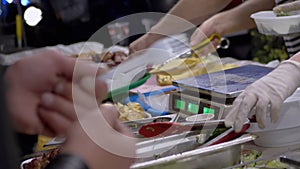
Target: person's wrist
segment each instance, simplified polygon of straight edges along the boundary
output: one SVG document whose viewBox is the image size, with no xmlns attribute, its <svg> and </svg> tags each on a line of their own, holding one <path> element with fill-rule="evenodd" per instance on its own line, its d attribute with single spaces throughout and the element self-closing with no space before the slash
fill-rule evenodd
<svg viewBox="0 0 300 169">
<path fill-rule="evenodd" d="M 161 34 L 155 33 L 150 31 L 150 33 L 149 31 L 146 35 L 145 33 L 145 39 L 146 37 L 147 41 L 152 42 L 154 42 L 167 36 Z"/>
<path fill-rule="evenodd" d="M 287 66 L 294 71 L 294 73 L 300 74 L 300 63 L 299 61 L 291 60 L 285 60 L 284 62 L 283 60 L 279 66 L 280 67 L 285 67 Z"/>
<path fill-rule="evenodd" d="M 279 66 L 276 68 L 263 79 L 265 79 L 268 86 L 272 86 L 273 89 L 276 89 L 276 93 L 278 93 L 283 100 L 285 99 L 293 93 L 300 85 L 300 63 L 296 61 L 291 60 L 287 60 L 282 62 L 281 62 Z"/>
</svg>

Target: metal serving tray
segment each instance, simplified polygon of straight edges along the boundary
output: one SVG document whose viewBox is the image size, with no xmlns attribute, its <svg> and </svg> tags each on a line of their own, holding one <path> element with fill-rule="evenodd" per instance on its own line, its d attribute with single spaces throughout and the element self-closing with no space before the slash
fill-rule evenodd
<svg viewBox="0 0 300 169">
<path fill-rule="evenodd" d="M 181 169 L 185 168 L 192 169 L 215 169 L 229 167 L 240 163 L 241 159 L 242 144 L 252 141 L 256 138 L 256 135 L 246 134 L 234 140 L 206 147 L 202 147 L 203 143 L 207 140 L 207 133 L 212 132 L 209 130 L 206 131 L 191 131 L 183 133 L 162 138 L 150 139 L 143 140 L 136 145 L 137 149 L 136 151 L 137 155 L 137 158 L 135 162 L 130 168 L 133 169 Z M 22 162 L 21 169 L 23 164 L 28 162 L 36 157 L 41 156 L 36 154 L 36 155 Z"/>
<path fill-rule="evenodd" d="M 153 157 L 139 158 L 137 159 L 135 164 L 131 165 L 131 169 L 173 169 L 180 169 L 184 168 L 193 169 L 215 169 L 222 168 L 234 165 L 239 163 L 241 159 L 241 144 L 243 144 L 254 140 L 256 136 L 250 134 L 246 134 L 234 140 L 210 146 L 201 148 L 195 148 L 199 142 L 195 136 L 191 136 L 184 139 L 179 135 L 168 137 L 164 143 L 162 140 L 156 140 L 141 142 L 137 145 L 137 156 L 140 157 L 144 155 L 148 155 L 152 153 Z M 179 144 L 174 144 L 178 138 L 182 139 L 182 142 Z M 169 149 L 171 145 L 173 148 Z M 159 144 L 157 143 L 162 142 Z"/>
</svg>

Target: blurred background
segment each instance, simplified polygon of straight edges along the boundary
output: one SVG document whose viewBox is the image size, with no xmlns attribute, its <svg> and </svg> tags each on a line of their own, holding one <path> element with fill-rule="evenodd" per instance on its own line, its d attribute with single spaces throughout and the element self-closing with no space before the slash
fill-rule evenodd
<svg viewBox="0 0 300 169">
<path fill-rule="evenodd" d="M 120 17 L 135 13 L 152 11 L 163 12 L 167 12 L 178 0 L 167 0 L 163 1 L 159 0 L 62 0 L 1 0 L 0 8 L 1 30 L 1 44 L 6 45 L 11 45 L 16 39 L 16 15 L 20 14 L 23 19 L 24 32 L 22 46 L 39 47 L 50 45 L 63 44 L 68 44 L 87 40 L 96 31 L 104 25 Z M 38 20 L 37 23 L 31 23 L 27 20 Z M 2 44 L 6 42 L 9 44 Z"/>
<path fill-rule="evenodd" d="M 22 50 L 53 45 L 62 44 L 68 45 L 74 43 L 88 40 L 90 36 L 103 26 L 114 20 L 127 15 L 142 12 L 166 12 L 179 0 L 1 0 L 0 7 L 0 53 L 11 53 Z M 220 49 L 219 54 L 222 57 L 231 57 L 239 59 L 252 59 L 253 55 L 251 51 L 252 45 L 252 37 L 250 31 L 246 30 L 232 35 L 228 35 L 231 42 L 230 48 L 226 50 Z M 133 31 L 136 29 L 142 29 L 147 30 L 149 26 L 155 23 L 160 18 L 155 18 L 145 21 L 144 18 L 137 18 L 137 24 L 128 24 L 128 30 Z M 126 46 L 141 35 L 137 35 L 129 38 L 123 45 Z M 233 0 L 229 8 L 240 4 L 242 0 Z M 111 38 L 110 32 L 107 28 L 107 37 L 102 38 Z"/>
</svg>

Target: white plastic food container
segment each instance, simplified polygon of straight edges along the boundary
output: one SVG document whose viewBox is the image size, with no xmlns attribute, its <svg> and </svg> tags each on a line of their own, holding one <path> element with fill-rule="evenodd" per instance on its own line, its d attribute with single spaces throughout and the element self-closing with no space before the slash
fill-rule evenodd
<svg viewBox="0 0 300 169">
<path fill-rule="evenodd" d="M 257 26 L 259 32 L 266 35 L 283 35 L 295 33 L 299 33 L 300 31 L 300 15 L 298 12 L 295 14 L 288 16 L 276 16 L 276 14 L 272 11 L 262 11 L 252 14 L 250 17 L 254 19 Z"/>
</svg>

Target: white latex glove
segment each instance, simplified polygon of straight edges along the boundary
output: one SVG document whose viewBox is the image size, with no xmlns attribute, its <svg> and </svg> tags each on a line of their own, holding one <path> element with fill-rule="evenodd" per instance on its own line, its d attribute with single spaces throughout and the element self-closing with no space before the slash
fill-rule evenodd
<svg viewBox="0 0 300 169">
<path fill-rule="evenodd" d="M 243 125 L 247 120 L 247 118 L 256 115 L 256 119 L 260 128 L 264 128 L 266 119 L 267 113 L 270 113 L 271 121 L 275 124 L 278 120 L 279 116 L 280 108 L 284 100 L 292 94 L 300 85 L 300 63 L 292 60 L 287 60 L 289 61 L 284 61 L 275 69 L 267 75 L 260 79 L 255 82 L 246 88 L 244 92 L 239 95 L 235 100 L 232 108 L 229 112 L 225 119 L 225 126 L 232 126 L 236 132 L 241 131 Z"/>
<path fill-rule="evenodd" d="M 280 5 L 277 6 L 273 8 L 273 11 L 277 14 L 279 14 L 283 12 L 286 13 L 294 11 L 300 10 L 300 0 L 298 0 L 296 1 Z"/>
</svg>

